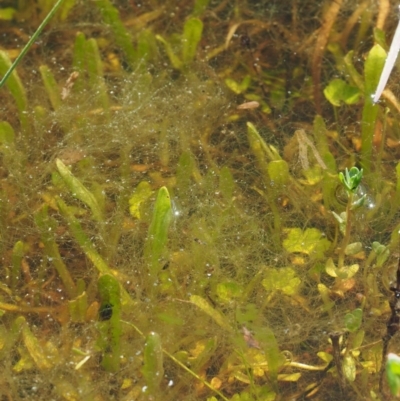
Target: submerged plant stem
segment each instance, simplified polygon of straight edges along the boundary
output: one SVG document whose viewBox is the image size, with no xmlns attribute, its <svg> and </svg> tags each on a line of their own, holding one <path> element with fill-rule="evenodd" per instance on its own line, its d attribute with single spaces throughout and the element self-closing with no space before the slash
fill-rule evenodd
<svg viewBox="0 0 400 401">
<path fill-rule="evenodd" d="M 351 207 L 353 203 L 353 198 L 354 196 L 352 192 L 349 192 L 349 197 L 348 202 L 346 208 L 346 223 L 344 236 L 340 250 L 338 264 L 339 269 L 343 267 L 344 266 L 345 252 L 347 245 L 349 244 L 351 231 L 351 216 L 352 214 Z"/>
<path fill-rule="evenodd" d="M 40 34 L 44 28 L 60 7 L 64 0 L 58 0 L 48 14 L 44 19 L 30 39 L 15 60 L 0 82 L 0 88 L 3 86 L 13 71 L 20 62 L 25 55 L 29 50 L 32 45 L 37 39 Z"/>
</svg>

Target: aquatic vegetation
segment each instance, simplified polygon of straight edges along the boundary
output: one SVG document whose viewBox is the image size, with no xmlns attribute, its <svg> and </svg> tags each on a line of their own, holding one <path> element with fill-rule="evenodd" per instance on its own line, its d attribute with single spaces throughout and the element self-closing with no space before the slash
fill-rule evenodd
<svg viewBox="0 0 400 401">
<path fill-rule="evenodd" d="M 91 6 L 79 1 L 65 1 L 41 36 L 43 42 L 32 47 L 1 88 L 0 125 L 0 228 L 3 270 L 0 275 L 0 361 L 3 371 L 0 394 L 8 399 L 235 400 L 325 399 L 387 399 L 387 391 L 398 394 L 397 362 L 388 353 L 396 350 L 398 326 L 395 277 L 400 234 L 399 215 L 400 185 L 398 101 L 387 89 L 380 104 L 372 102 L 386 58 L 383 5 L 377 8 L 379 29 L 372 31 L 372 7 L 366 4 L 347 6 L 337 0 L 321 10 L 319 3 L 288 7 L 275 1 L 252 4 L 198 0 L 192 3 L 147 2 L 142 4 L 102 0 Z M 43 2 L 29 12 L 22 5 L 0 15 L 9 25 L 6 34 L 30 12 L 37 27 L 50 8 Z M 0 73 L 3 77 L 16 56 L 11 39 L 0 53 Z"/>
<path fill-rule="evenodd" d="M 388 356 L 386 366 L 388 381 L 392 395 L 398 396 L 400 389 L 400 367 L 399 362 L 400 362 L 399 358 L 396 354 L 390 353 Z"/>
</svg>

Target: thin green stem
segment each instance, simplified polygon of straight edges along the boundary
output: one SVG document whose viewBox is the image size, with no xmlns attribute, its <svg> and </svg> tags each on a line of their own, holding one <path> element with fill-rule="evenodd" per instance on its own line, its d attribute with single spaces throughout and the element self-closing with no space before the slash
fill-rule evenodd
<svg viewBox="0 0 400 401">
<path fill-rule="evenodd" d="M 0 88 L 3 86 L 13 71 L 17 66 L 25 55 L 29 50 L 32 45 L 36 40 L 44 28 L 60 7 L 64 0 L 58 0 L 46 17 L 44 19 L 30 39 L 24 47 L 13 63 L 0 82 Z"/>
<path fill-rule="evenodd" d="M 338 267 L 341 268 L 344 266 L 345 252 L 347 245 L 349 244 L 351 231 L 351 218 L 352 212 L 351 208 L 353 204 L 354 194 L 350 190 L 348 195 L 349 195 L 347 204 L 346 209 L 346 224 L 344 236 L 340 250 L 338 263 Z"/>
</svg>

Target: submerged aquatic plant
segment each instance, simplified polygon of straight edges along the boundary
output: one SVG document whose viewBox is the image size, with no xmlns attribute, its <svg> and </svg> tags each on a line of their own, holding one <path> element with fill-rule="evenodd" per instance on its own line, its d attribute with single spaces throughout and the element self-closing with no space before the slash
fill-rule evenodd
<svg viewBox="0 0 400 401">
<path fill-rule="evenodd" d="M 392 395 L 398 396 L 400 392 L 400 358 L 397 354 L 389 353 L 386 364 L 386 369 L 388 382 Z"/>
<path fill-rule="evenodd" d="M 10 75 L 0 111 L 0 231 L 4 270 L 0 277 L 2 315 L 0 357 L 4 373 L 0 393 L 5 397 L 37 399 L 129 399 L 260 400 L 299 399 L 314 396 L 324 399 L 379 399 L 379 372 L 389 344 L 380 341 L 386 318 L 392 273 L 391 253 L 397 245 L 398 229 L 391 226 L 399 211 L 400 177 L 397 160 L 395 108 L 385 114 L 369 98 L 377 83 L 384 56 L 384 40 L 372 47 L 363 66 L 352 55 L 363 50 L 372 20 L 365 5 L 356 5 L 350 20 L 342 2 L 332 3 L 332 14 L 314 31 L 320 5 L 309 4 L 289 10 L 284 5 L 266 13 L 264 5 L 196 0 L 194 4 L 134 3 L 101 1 L 88 11 L 84 3 L 69 1 L 55 17 L 69 20 L 61 36 L 47 32 L 59 58 L 53 58 L 47 46 Z M 324 64 L 323 49 L 333 49 L 336 41 L 349 53 L 333 52 L 338 70 L 323 92 L 335 110 L 325 109 L 319 96 L 319 80 L 333 72 Z M 307 71 L 309 53 L 298 44 L 318 35 L 312 71 Z M 3 75 L 12 63 L 13 52 L 0 52 L 0 70 Z M 245 101 L 255 101 L 261 108 L 233 107 Z M 85 15 L 89 21 L 72 32 L 73 20 L 80 22 Z M 363 169 L 343 167 L 356 164 L 359 156 Z M 382 126 L 389 142 L 376 134 Z M 365 181 L 369 194 L 358 192 Z M 12 14 L 22 20 L 23 8 Z M 372 152 L 382 163 L 371 163 Z M 361 138 L 356 134 L 359 121 L 362 126 Z M 311 21 L 300 29 L 297 21 Z M 349 28 L 358 40 L 348 39 Z M 37 71 L 29 82 L 32 64 Z"/>
</svg>

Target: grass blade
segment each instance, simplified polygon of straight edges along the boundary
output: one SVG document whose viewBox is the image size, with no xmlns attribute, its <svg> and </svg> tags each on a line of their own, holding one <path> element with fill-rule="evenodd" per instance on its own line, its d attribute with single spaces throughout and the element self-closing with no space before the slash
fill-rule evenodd
<svg viewBox="0 0 400 401">
<path fill-rule="evenodd" d="M 194 60 L 196 53 L 198 44 L 201 40 L 203 28 L 203 24 L 201 20 L 197 18 L 191 18 L 186 21 L 184 27 L 182 41 L 182 54 L 183 64 L 187 65 Z"/>
<path fill-rule="evenodd" d="M 110 372 L 115 372 L 119 370 L 120 363 L 121 343 L 121 335 L 122 331 L 121 324 L 121 302 L 120 285 L 118 281 L 114 276 L 106 274 L 102 276 L 98 279 L 98 289 L 101 302 L 100 311 L 100 321 L 98 325 L 100 336 L 97 343 L 103 353 L 101 364 L 104 369 Z M 107 310 L 107 314 L 101 314 L 103 310 Z"/>
<path fill-rule="evenodd" d="M 73 90 L 78 93 L 84 91 L 82 90 L 87 89 L 86 81 L 84 76 L 86 61 L 86 40 L 85 36 L 82 32 L 78 32 L 75 39 L 73 55 L 73 69 L 80 74 L 75 82 Z"/>
<path fill-rule="evenodd" d="M 149 230 L 144 252 L 145 259 L 149 265 L 150 274 L 154 280 L 161 269 L 160 260 L 164 253 L 167 241 L 169 225 L 172 217 L 170 196 L 166 187 L 161 187 L 158 193 L 154 208 L 152 221 Z"/>
<path fill-rule="evenodd" d="M 98 94 L 98 98 L 99 102 L 98 106 L 102 107 L 105 113 L 108 113 L 109 109 L 109 100 L 106 86 L 104 81 L 103 72 L 103 63 L 101 59 L 96 39 L 90 38 L 92 39 L 87 40 L 85 48 L 86 50 L 86 57 L 87 67 L 89 78 L 89 82 L 90 88 L 94 90 Z"/>
<path fill-rule="evenodd" d="M 198 307 L 205 313 L 211 317 L 217 324 L 223 328 L 228 331 L 232 331 L 232 329 L 229 323 L 223 315 L 218 311 L 211 306 L 205 299 L 201 297 L 196 295 L 192 295 L 190 298 L 190 302 L 197 306 Z"/>
<path fill-rule="evenodd" d="M 364 170 L 364 174 L 367 176 L 371 170 L 373 143 L 373 138 L 375 130 L 375 125 L 378 113 L 379 107 L 374 104 L 371 96 L 374 92 L 380 76 L 386 56 L 385 51 L 379 45 L 375 45 L 369 53 L 366 60 L 364 69 L 365 81 L 365 102 L 362 114 L 362 127 L 361 136 L 362 140 L 361 147 L 361 164 Z"/>
<path fill-rule="evenodd" d="M 64 163 L 60 159 L 56 159 L 57 168 L 63 180 L 73 196 L 80 200 L 84 203 L 91 209 L 93 217 L 96 221 L 103 222 L 103 213 L 99 204 L 95 196 L 75 177 Z"/>
<path fill-rule="evenodd" d="M 39 68 L 44 84 L 52 106 L 55 111 L 60 107 L 61 103 L 61 97 L 60 90 L 54 76 L 51 71 L 46 65 L 39 66 Z"/>
<path fill-rule="evenodd" d="M 118 10 L 115 8 L 109 0 L 97 0 L 95 3 L 101 11 L 104 21 L 109 24 L 114 34 L 116 45 L 121 48 L 124 53 L 128 63 L 131 67 L 135 64 L 136 58 L 136 53 L 134 48 L 132 44 L 132 40 L 129 33 L 122 22 L 120 18 Z"/>
<path fill-rule="evenodd" d="M 57 11 L 62 4 L 64 0 L 58 0 L 48 14 L 44 19 L 18 56 L 5 74 L 0 82 L 0 89 L 4 85 L 16 67 L 28 51 L 32 45 L 37 39 L 40 34 L 44 28 Z"/>
<path fill-rule="evenodd" d="M 25 321 L 22 328 L 22 335 L 24 343 L 30 355 L 39 369 L 42 370 L 49 370 L 52 366 L 44 352 L 38 340 L 34 335 L 30 329 L 26 321 Z"/>
<path fill-rule="evenodd" d="M 12 291 L 14 291 L 20 278 L 21 268 L 21 263 L 25 253 L 25 246 L 23 242 L 21 241 L 17 241 L 13 247 L 12 258 L 11 282 L 11 287 Z"/>
<path fill-rule="evenodd" d="M 16 71 L 6 77 L 7 73 L 11 70 L 12 65 L 7 53 L 0 50 L 0 74 L 6 73 L 2 81 L 6 81 L 8 78 L 7 86 L 12 95 L 13 96 L 18 108 L 20 121 L 22 127 L 25 132 L 29 132 L 28 120 L 26 112 L 27 110 L 27 98 L 26 94 L 25 89 Z M 2 84 L 0 84 L 1 89 Z"/>
<path fill-rule="evenodd" d="M 146 380 L 147 388 L 145 392 L 149 397 L 156 397 L 159 387 L 162 381 L 164 376 L 163 359 L 163 350 L 161 344 L 161 339 L 159 334 L 152 332 L 146 336 L 145 348 L 144 349 L 143 360 L 144 364 L 142 369 L 142 373 Z"/>
</svg>

